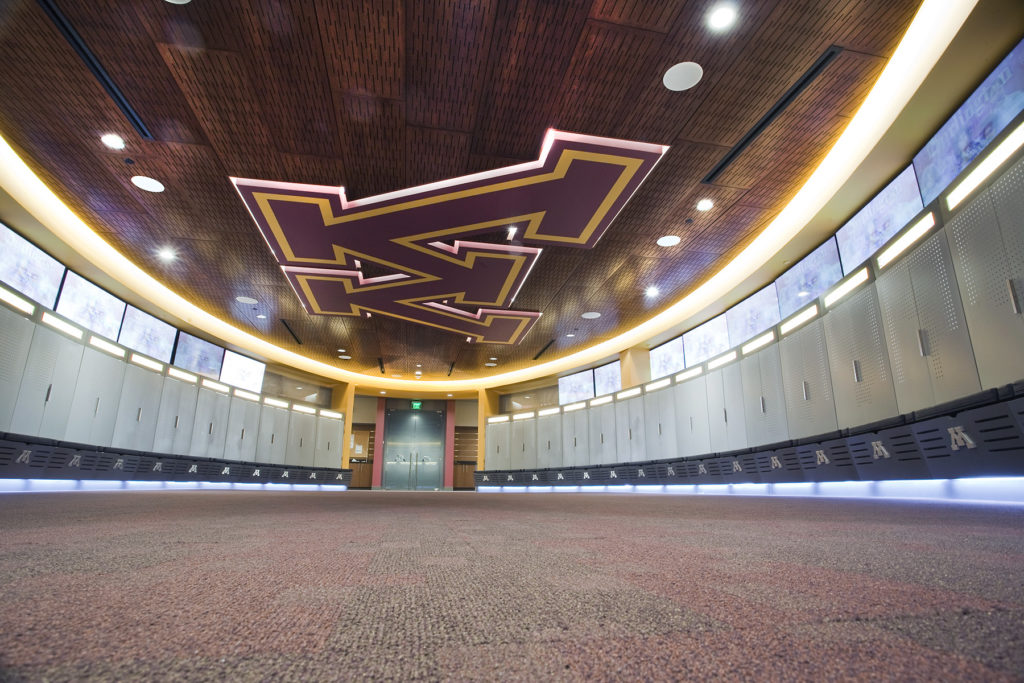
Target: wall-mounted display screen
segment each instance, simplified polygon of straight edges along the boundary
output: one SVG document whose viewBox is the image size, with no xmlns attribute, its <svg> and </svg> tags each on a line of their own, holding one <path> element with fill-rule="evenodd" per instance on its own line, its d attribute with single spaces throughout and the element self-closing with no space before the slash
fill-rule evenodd
<svg viewBox="0 0 1024 683">
<path fill-rule="evenodd" d="M 843 275 L 835 239 L 830 237 L 828 240 L 778 278 L 776 284 L 781 316 L 785 318 L 819 296 L 841 279 Z"/>
<path fill-rule="evenodd" d="M 683 335 L 684 355 L 686 367 L 697 365 L 726 351 L 730 348 L 728 327 L 726 315 L 722 314 L 716 317 Z"/>
<path fill-rule="evenodd" d="M 179 335 L 177 347 L 175 352 L 173 364 L 183 369 L 214 379 L 219 379 L 224 353 L 224 349 L 216 345 L 188 334 L 182 331 Z"/>
<path fill-rule="evenodd" d="M 913 159 L 925 205 L 935 199 L 1024 108 L 1024 41 L 1022 41 L 1004 59 L 936 133 Z"/>
<path fill-rule="evenodd" d="M 177 332 L 176 328 L 132 306 L 127 306 L 118 342 L 123 345 L 133 350 L 164 362 L 170 361 Z"/>
<path fill-rule="evenodd" d="M 31 299 L 48 308 L 53 308 L 65 270 L 63 265 L 0 222 L 0 280 Z"/>
<path fill-rule="evenodd" d="M 777 292 L 774 282 L 755 293 L 726 312 L 729 333 L 730 345 L 735 346 L 744 342 L 777 324 L 780 320 L 780 310 Z"/>
<path fill-rule="evenodd" d="M 64 317 L 98 334 L 113 340 L 117 339 L 126 307 L 125 303 L 72 271 L 68 271 L 55 310 Z"/>
<path fill-rule="evenodd" d="M 923 209 L 923 205 L 913 166 L 909 166 L 882 190 L 835 234 L 844 270 L 847 274 L 864 262 Z"/>
<path fill-rule="evenodd" d="M 621 390 L 621 361 L 617 361 L 598 367 L 593 370 L 594 375 L 595 395 L 599 396 L 615 392 Z"/>
<path fill-rule="evenodd" d="M 684 368 L 684 350 L 682 337 L 677 337 L 661 345 L 650 350 L 649 358 L 652 380 L 669 375 Z"/>
<path fill-rule="evenodd" d="M 595 392 L 593 370 L 587 370 L 582 372 L 558 378 L 559 404 L 565 404 L 584 400 L 595 397 L 594 390 Z"/>
<path fill-rule="evenodd" d="M 220 376 L 220 381 L 239 388 L 258 393 L 262 391 L 265 368 L 265 364 L 233 352 L 229 350 L 225 350 Z"/>
</svg>

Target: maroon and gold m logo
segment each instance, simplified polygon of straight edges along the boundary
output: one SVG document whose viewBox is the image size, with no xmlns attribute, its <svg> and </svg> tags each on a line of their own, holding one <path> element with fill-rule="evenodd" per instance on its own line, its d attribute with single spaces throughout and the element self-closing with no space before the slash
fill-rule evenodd
<svg viewBox="0 0 1024 683">
<path fill-rule="evenodd" d="M 538 161 L 349 202 L 343 188 L 241 179 L 231 179 L 305 308 L 311 314 L 356 316 L 378 314 L 444 329 L 483 342 L 513 344 L 520 342 L 541 314 L 509 309 L 544 245 L 592 248 L 666 150 L 663 146 L 576 135 L 551 130 L 548 134 Z M 521 245 L 465 241 L 469 237 L 515 229 Z M 375 275 L 365 275 L 369 263 Z"/>
</svg>

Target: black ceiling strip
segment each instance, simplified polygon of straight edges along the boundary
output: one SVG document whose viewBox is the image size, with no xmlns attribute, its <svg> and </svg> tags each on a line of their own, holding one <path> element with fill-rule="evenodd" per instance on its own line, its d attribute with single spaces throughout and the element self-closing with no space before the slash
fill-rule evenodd
<svg viewBox="0 0 1024 683">
<path fill-rule="evenodd" d="M 543 354 L 547 351 L 547 349 L 556 341 L 553 337 L 533 358 L 534 361 L 538 359 Z"/>
<path fill-rule="evenodd" d="M 455 366 L 455 361 L 451 361 L 447 375 L 447 376 L 451 376 Z"/>
<path fill-rule="evenodd" d="M 95 55 L 85 43 L 81 36 L 59 9 L 53 0 L 37 0 L 39 5 L 83 61 L 125 116 L 136 131 L 143 139 L 152 140 L 153 135 Z"/>
<path fill-rule="evenodd" d="M 302 343 L 301 339 L 297 335 L 289 324 L 285 319 L 280 319 L 280 321 L 285 328 L 293 338 L 297 344 L 301 345 Z"/>
<path fill-rule="evenodd" d="M 809 69 L 805 72 L 740 140 L 736 145 L 725 154 L 708 174 L 702 179 L 702 183 L 713 183 L 723 171 L 786 109 L 823 71 L 843 50 L 841 46 L 831 45 L 819 57 Z"/>
<path fill-rule="evenodd" d="M 386 372 L 384 363 L 382 357 L 378 357 L 378 363 L 380 370 L 380 371 L 383 375 Z"/>
</svg>

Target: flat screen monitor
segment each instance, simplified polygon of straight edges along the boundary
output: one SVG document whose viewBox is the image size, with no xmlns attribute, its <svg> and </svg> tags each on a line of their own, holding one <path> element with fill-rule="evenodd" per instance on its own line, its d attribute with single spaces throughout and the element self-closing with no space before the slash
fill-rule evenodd
<svg viewBox="0 0 1024 683">
<path fill-rule="evenodd" d="M 245 390 L 258 393 L 262 391 L 264 375 L 266 364 L 230 351 L 225 350 L 220 376 L 220 381 Z"/>
<path fill-rule="evenodd" d="M 726 315 L 722 314 L 693 329 L 683 335 L 685 367 L 695 366 L 726 351 L 730 348 L 728 328 Z"/>
<path fill-rule="evenodd" d="M 746 341 L 777 324 L 780 320 L 780 310 L 777 292 L 774 282 L 747 298 L 727 311 L 726 316 L 729 332 L 730 345 L 735 346 Z"/>
<path fill-rule="evenodd" d="M 615 392 L 621 390 L 621 361 L 614 361 L 614 362 L 595 368 L 594 373 L 595 395 L 599 396 Z"/>
<path fill-rule="evenodd" d="M 558 378 L 559 400 L 560 404 L 572 403 L 592 398 L 595 396 L 594 391 L 595 391 L 593 370 L 587 370 L 582 372 Z"/>
<path fill-rule="evenodd" d="M 173 364 L 183 369 L 214 379 L 219 379 L 224 353 L 224 349 L 216 345 L 180 331 Z"/>
<path fill-rule="evenodd" d="M 72 271 L 68 271 L 55 309 L 57 313 L 95 333 L 112 340 L 117 340 L 126 307 L 125 303 Z"/>
<path fill-rule="evenodd" d="M 1002 61 L 935 134 L 914 158 L 913 163 L 916 170 L 924 203 L 928 204 L 938 196 L 1024 108 L 1024 41 L 1021 41 Z"/>
<path fill-rule="evenodd" d="M 651 371 L 651 379 L 657 379 L 671 374 L 684 368 L 684 350 L 682 337 L 677 337 L 665 343 L 650 350 L 649 358 Z"/>
<path fill-rule="evenodd" d="M 177 332 L 176 328 L 169 324 L 132 306 L 127 306 L 118 342 L 128 348 L 163 362 L 169 362 L 171 357 Z"/>
<path fill-rule="evenodd" d="M 0 281 L 47 308 L 53 309 L 65 270 L 62 264 L 0 222 Z"/>
<path fill-rule="evenodd" d="M 780 276 L 776 281 L 781 317 L 785 318 L 812 301 L 841 279 L 843 274 L 835 239 L 830 237 L 828 240 Z"/>
<path fill-rule="evenodd" d="M 909 166 L 873 198 L 836 233 L 836 237 L 844 271 L 847 275 L 870 257 L 913 218 L 924 209 L 913 166 Z"/>
</svg>

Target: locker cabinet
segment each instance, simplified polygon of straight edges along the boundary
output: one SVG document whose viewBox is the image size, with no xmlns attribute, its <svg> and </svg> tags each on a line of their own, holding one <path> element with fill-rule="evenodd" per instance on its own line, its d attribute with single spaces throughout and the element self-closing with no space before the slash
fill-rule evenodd
<svg viewBox="0 0 1024 683">
<path fill-rule="evenodd" d="M 186 455 L 190 452 L 198 395 L 198 388 L 196 384 L 182 381 L 168 376 L 164 379 L 154 440 L 153 450 L 158 453 Z"/>
<path fill-rule="evenodd" d="M 688 457 L 711 452 L 708 412 L 707 383 L 705 374 L 673 386 L 674 401 L 676 414 L 678 451 L 680 456 Z"/>
<path fill-rule="evenodd" d="M 891 265 L 875 280 L 893 373 L 899 412 L 910 412 L 981 390 L 945 234 L 940 229 L 901 261 Z"/>
<path fill-rule="evenodd" d="M 589 428 L 589 452 L 582 464 L 594 466 L 592 465 L 612 464 L 616 462 L 616 427 L 615 406 L 613 402 L 587 408 Z"/>
<path fill-rule="evenodd" d="M 125 362 L 106 353 L 89 347 L 85 347 L 64 438 L 68 441 L 100 446 L 109 446 L 113 435 L 125 368 Z"/>
<path fill-rule="evenodd" d="M 824 317 L 825 337 L 836 410 L 838 428 L 846 428 L 867 424 L 899 414 L 882 324 L 874 283 L 867 283 L 834 306 Z"/>
<path fill-rule="evenodd" d="M 31 320 L 0 305 L 0 432 L 13 431 L 11 424 L 28 355 L 35 325 Z"/>
<path fill-rule="evenodd" d="M 646 454 L 645 459 L 650 460 L 668 459 L 677 457 L 676 422 L 675 393 L 670 385 L 647 394 L 643 396 L 644 405 L 645 435 Z"/>
<path fill-rule="evenodd" d="M 644 405 L 642 394 L 638 396 L 615 402 L 615 420 L 616 450 L 615 459 L 609 462 L 634 462 L 646 460 Z"/>
<path fill-rule="evenodd" d="M 10 430 L 17 433 L 63 440 L 65 434 L 82 358 L 83 346 L 57 332 L 41 326 L 36 326 L 27 357 Z"/>
<path fill-rule="evenodd" d="M 289 418 L 288 443 L 286 458 L 286 464 L 290 466 L 306 466 L 311 467 L 315 465 L 316 421 L 318 416 L 293 410 Z"/>
<path fill-rule="evenodd" d="M 511 423 L 511 435 L 509 449 L 510 469 L 537 469 L 536 418 L 516 420 Z"/>
<path fill-rule="evenodd" d="M 837 423 L 822 320 L 818 318 L 806 324 L 801 328 L 782 338 L 779 344 L 782 367 L 783 383 L 790 438 L 797 439 L 813 435 L 823 434 L 837 429 Z"/>
<path fill-rule="evenodd" d="M 194 457 L 219 458 L 223 457 L 227 430 L 227 421 L 230 405 L 230 397 L 226 394 L 199 386 L 194 419 L 189 454 Z"/>
<path fill-rule="evenodd" d="M 111 443 L 112 447 L 146 451 L 153 450 L 164 377 L 160 374 L 133 364 L 128 364 L 125 370 L 117 416 Z"/>
<path fill-rule="evenodd" d="M 558 413 L 537 418 L 537 468 L 555 468 L 563 466 L 562 447 L 562 415 Z"/>
<path fill-rule="evenodd" d="M 256 455 L 257 462 L 272 464 L 286 464 L 287 442 L 288 429 L 290 410 L 265 404 L 261 408 L 261 412 Z"/>
<path fill-rule="evenodd" d="M 510 469 L 509 447 L 510 439 L 510 422 L 487 424 L 485 435 L 485 470 L 505 470 Z"/>
<path fill-rule="evenodd" d="M 706 377 L 708 422 L 710 435 L 710 452 L 720 452 L 741 449 L 747 447 L 747 441 L 743 400 L 742 373 L 739 363 L 733 363 L 708 373 Z"/>
<path fill-rule="evenodd" d="M 254 461 L 257 446 L 260 415 L 260 403 L 234 396 L 230 398 L 228 417 L 224 431 L 225 435 L 223 458 L 230 460 L 249 462 Z"/>
<path fill-rule="evenodd" d="M 743 359 L 740 364 L 742 378 L 746 424 L 747 442 L 752 446 L 774 443 L 788 439 L 789 435 L 782 378 L 780 354 L 778 344 L 772 344 Z"/>
<path fill-rule="evenodd" d="M 1024 198 L 1024 162 L 1019 162 L 989 188 L 961 208 L 946 228 L 966 319 L 982 388 L 990 388 L 1024 378 L 1024 320 Z"/>
<path fill-rule="evenodd" d="M 589 464 L 589 421 L 587 408 L 562 414 L 562 436 L 563 446 L 562 450 L 563 466 L 567 467 L 580 466 L 585 466 Z"/>
<path fill-rule="evenodd" d="M 344 427 L 344 419 L 321 416 L 317 417 L 317 428 L 316 447 L 314 462 L 316 467 L 337 468 L 342 467 L 342 446 Z"/>
</svg>

